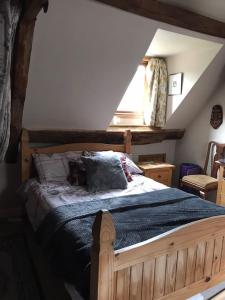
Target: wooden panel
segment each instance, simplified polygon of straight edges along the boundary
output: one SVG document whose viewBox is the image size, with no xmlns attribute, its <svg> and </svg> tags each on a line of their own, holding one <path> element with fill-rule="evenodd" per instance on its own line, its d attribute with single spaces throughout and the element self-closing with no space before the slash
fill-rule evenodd
<svg viewBox="0 0 225 300">
<path fill-rule="evenodd" d="M 54 130 L 29 130 L 30 143 L 58 143 L 62 144 L 73 143 L 101 143 L 118 144 L 123 143 L 124 136 L 124 132 L 120 131 L 121 132 L 108 132 L 104 130 L 63 130 L 58 129 Z"/>
<path fill-rule="evenodd" d="M 132 136 L 132 145 L 141 145 L 153 143 L 157 142 L 159 140 L 161 141 L 165 139 L 181 139 L 184 134 L 184 130 L 176 129 L 158 130 L 154 131 L 150 130 L 140 131 L 135 131 L 128 127 L 118 131 L 114 130 L 62 130 L 58 129 L 54 130 L 29 130 L 30 141 L 33 143 L 64 143 L 62 144 L 71 143 L 75 143 L 79 142 L 84 143 L 102 143 L 119 144 L 123 142 L 123 137 L 125 130 L 131 130 Z"/>
<path fill-rule="evenodd" d="M 169 140 L 180 139 L 183 137 L 185 130 L 169 129 L 164 130 L 144 131 L 140 132 L 132 131 L 132 145 L 140 145 L 156 143 L 161 142 L 164 140 Z"/>
<path fill-rule="evenodd" d="M 219 178 L 217 192 L 216 204 L 225 206 L 225 184 L 224 175 L 225 165 L 221 163 L 218 161 L 216 161 L 216 165 L 218 166 L 219 164 Z"/>
<path fill-rule="evenodd" d="M 90 300 L 113 300 L 115 291 L 114 254 L 113 246 L 115 239 L 115 230 L 111 215 L 107 210 L 102 210 L 97 213 L 92 229 L 93 241 L 91 252 L 91 270 L 90 293 Z"/>
<path fill-rule="evenodd" d="M 214 251 L 214 239 L 213 239 L 206 241 L 206 246 L 205 259 L 204 276 L 206 277 L 210 277 L 212 273 L 212 267 Z"/>
<path fill-rule="evenodd" d="M 129 130 L 123 133 L 123 144 L 114 144 L 92 143 L 77 143 L 60 145 L 47 147 L 30 147 L 30 140 L 29 131 L 23 128 L 21 143 L 21 176 L 22 182 L 26 181 L 33 175 L 32 168 L 32 154 L 37 153 L 42 153 L 40 154 L 49 153 L 60 153 L 68 151 L 85 151 L 83 150 L 92 151 L 97 151 L 112 150 L 114 151 L 130 153 L 131 149 L 131 134 Z"/>
<path fill-rule="evenodd" d="M 176 275 L 176 281 L 175 290 L 177 290 L 183 288 L 185 285 L 186 274 L 187 262 L 187 249 L 183 249 L 179 251 L 178 252 L 177 266 Z"/>
<path fill-rule="evenodd" d="M 165 282 L 166 266 L 166 262 L 167 256 L 165 255 L 161 256 L 156 258 L 155 272 L 154 289 L 154 299 L 158 299 L 160 297 L 164 295 L 165 289 Z"/>
<path fill-rule="evenodd" d="M 204 278 L 201 280 L 183 288 L 183 289 L 178 290 L 171 294 L 169 294 L 160 298 L 160 300 L 185 300 L 192 296 L 197 294 L 198 293 L 206 290 L 218 284 L 219 283 L 224 282 L 225 275 L 225 271 L 222 272 L 215 275 L 211 278 Z"/>
<path fill-rule="evenodd" d="M 206 242 L 200 242 L 197 247 L 196 262 L 195 280 L 197 281 L 203 278 L 204 276 L 204 270 L 205 256 L 206 246 Z"/>
<path fill-rule="evenodd" d="M 128 267 L 135 263 L 139 263 L 148 260 L 148 258 L 152 258 L 169 253 L 174 250 L 177 251 L 198 243 L 201 241 L 209 240 L 218 236 L 218 237 L 223 235 L 225 230 L 225 216 L 216 216 L 189 223 L 179 227 L 154 238 L 138 244 L 133 245 L 129 247 L 118 250 L 115 251 L 115 270 L 124 269 L 122 268 Z"/>
<path fill-rule="evenodd" d="M 115 299 L 118 300 L 129 300 L 130 279 L 130 268 L 126 268 L 126 269 L 121 270 L 117 272 L 117 278 L 116 291 L 116 295 Z"/>
<path fill-rule="evenodd" d="M 131 270 L 130 285 L 130 295 L 129 299 L 132 300 L 139 300 L 141 299 L 142 283 L 142 276 L 143 264 L 139 264 L 132 266 Z"/>
<path fill-rule="evenodd" d="M 152 162 L 150 161 L 157 162 L 165 162 L 166 160 L 166 153 L 159 153 L 155 154 L 141 155 L 139 155 L 139 162 Z"/>
<path fill-rule="evenodd" d="M 11 163 L 16 162 L 17 158 L 18 150 L 18 144 L 20 139 L 22 126 L 22 121 L 24 104 L 26 96 L 26 92 L 27 86 L 29 69 L 32 47 L 34 30 L 37 17 L 42 8 L 47 12 L 48 4 L 48 0 L 30 0 L 28 1 L 22 1 L 22 11 L 17 28 L 14 45 L 13 52 L 13 56 L 11 68 L 11 114 L 10 137 L 8 149 L 6 156 L 6 161 Z"/>
<path fill-rule="evenodd" d="M 48 147 L 36 148 L 32 148 L 32 152 L 37 154 L 38 153 L 61 153 L 69 151 L 85 151 L 83 150 L 90 151 L 106 151 L 111 150 L 120 152 L 124 152 L 126 150 L 125 149 L 124 145 L 118 145 L 95 143 L 76 143 L 74 144 L 68 144 L 56 146 Z"/>
<path fill-rule="evenodd" d="M 224 281 L 225 271 L 218 272 L 220 267 L 221 258 L 224 250 L 223 246 L 225 231 L 225 216 L 218 216 L 193 222 L 149 240 L 129 247 L 114 251 L 112 247 L 115 236 L 114 228 L 109 213 L 101 212 L 96 219 L 94 229 L 94 241 L 92 249 L 91 287 L 91 300 L 134 300 L 178 300 L 185 299 L 218 283 Z"/>
<path fill-rule="evenodd" d="M 155 265 L 155 258 L 154 260 L 150 260 L 145 262 L 144 264 L 143 273 L 142 292 L 142 300 L 152 300 L 153 298 L 154 281 Z"/>
<path fill-rule="evenodd" d="M 172 171 L 168 169 L 169 170 L 159 170 L 155 171 L 149 170 L 145 171 L 146 176 L 151 178 L 158 182 L 162 183 L 166 185 L 169 185 L 170 183 L 170 175 L 172 172 Z"/>
<path fill-rule="evenodd" d="M 222 270 L 225 270 L 225 237 L 223 237 L 223 242 L 221 254 L 220 268 L 220 272 Z"/>
<path fill-rule="evenodd" d="M 196 245 L 194 245 L 188 248 L 187 262 L 186 279 L 186 284 L 184 285 L 189 285 L 195 281 L 195 276 L 196 258 Z"/>
<path fill-rule="evenodd" d="M 191 30 L 211 35 L 220 37 L 225 38 L 225 25 L 224 23 L 201 15 L 169 4 L 161 3 L 159 1 L 151 0 L 147 0 L 139 1 L 135 0 L 131 1 L 123 0 L 96 0 L 99 2 L 105 3 L 112 6 L 122 9 L 129 12 L 166 23 Z"/>
<path fill-rule="evenodd" d="M 215 244 L 213 260 L 212 269 L 212 274 L 215 274 L 219 272 L 220 268 L 220 263 L 222 251 L 223 237 L 220 237 L 215 240 Z"/>
<path fill-rule="evenodd" d="M 167 257 L 166 272 L 165 295 L 166 294 L 172 293 L 175 289 L 176 272 L 177 264 L 177 260 L 178 254 L 179 253 L 175 252 L 171 254 L 170 253 Z"/>
</svg>

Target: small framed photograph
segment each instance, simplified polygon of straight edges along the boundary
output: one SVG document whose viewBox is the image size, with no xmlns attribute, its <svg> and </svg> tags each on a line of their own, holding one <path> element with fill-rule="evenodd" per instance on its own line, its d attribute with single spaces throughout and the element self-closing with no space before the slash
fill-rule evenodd
<svg viewBox="0 0 225 300">
<path fill-rule="evenodd" d="M 183 75 L 183 73 L 175 73 L 177 74 L 173 74 L 169 75 L 169 80 L 168 95 L 178 95 L 182 94 Z"/>
</svg>

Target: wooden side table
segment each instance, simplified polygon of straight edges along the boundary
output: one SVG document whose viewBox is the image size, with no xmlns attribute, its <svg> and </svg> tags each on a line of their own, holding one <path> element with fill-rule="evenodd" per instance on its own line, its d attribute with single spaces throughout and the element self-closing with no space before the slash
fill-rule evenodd
<svg viewBox="0 0 225 300">
<path fill-rule="evenodd" d="M 156 181 L 166 185 L 169 186 L 171 186 L 172 182 L 172 173 L 175 168 L 175 166 L 174 165 L 162 162 L 163 163 L 157 162 L 142 162 L 138 163 L 139 168 L 144 172 L 144 176 L 148 177 Z"/>
</svg>

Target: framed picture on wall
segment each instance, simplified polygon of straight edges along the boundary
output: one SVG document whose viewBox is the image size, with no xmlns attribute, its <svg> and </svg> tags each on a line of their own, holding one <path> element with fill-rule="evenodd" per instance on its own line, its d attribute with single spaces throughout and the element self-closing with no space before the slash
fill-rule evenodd
<svg viewBox="0 0 225 300">
<path fill-rule="evenodd" d="M 183 75 L 183 73 L 177 73 L 175 74 L 170 74 L 169 76 L 168 91 L 168 95 L 178 95 L 182 94 Z"/>
</svg>

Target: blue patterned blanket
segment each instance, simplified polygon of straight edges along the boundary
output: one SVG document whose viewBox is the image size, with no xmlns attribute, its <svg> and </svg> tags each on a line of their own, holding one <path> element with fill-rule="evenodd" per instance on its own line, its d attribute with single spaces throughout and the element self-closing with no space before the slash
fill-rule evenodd
<svg viewBox="0 0 225 300">
<path fill-rule="evenodd" d="M 111 212 L 115 226 L 116 232 L 116 240 L 113 248 L 118 249 L 138 243 L 190 222 L 213 216 L 225 214 L 225 207 L 220 207 L 211 202 L 205 201 L 195 196 L 174 188 L 168 188 L 168 189 L 136 195 L 125 196 L 101 200 L 96 200 L 89 202 L 77 203 L 58 207 L 49 213 L 39 228 L 37 234 L 40 241 L 46 252 L 51 263 L 56 273 L 68 281 L 74 283 L 77 289 L 86 300 L 89 296 L 90 268 L 90 250 L 92 242 L 92 226 L 97 212 L 102 209 L 106 209 Z"/>
</svg>

